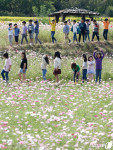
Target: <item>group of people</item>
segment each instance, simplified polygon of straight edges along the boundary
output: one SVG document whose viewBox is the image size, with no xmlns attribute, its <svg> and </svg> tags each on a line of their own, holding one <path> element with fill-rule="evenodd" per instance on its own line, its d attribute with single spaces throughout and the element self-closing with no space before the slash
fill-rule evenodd
<svg viewBox="0 0 113 150">
<path fill-rule="evenodd" d="M 97 50 L 95 50 L 93 55 L 92 55 L 87 58 L 86 54 L 83 54 L 83 58 L 82 73 L 82 81 L 84 84 L 84 81 L 92 81 L 94 80 L 94 76 L 96 73 L 96 82 L 98 82 L 98 77 L 99 79 L 99 83 L 101 83 L 102 64 L 102 61 L 104 57 L 104 53 L 103 51 L 97 52 L 98 48 Z M 61 55 L 59 51 L 56 51 L 54 57 L 54 69 L 53 73 L 55 76 L 57 84 L 59 81 L 59 76 L 61 73 Z M 6 53 L 2 56 L 6 59 L 5 62 L 5 66 L 1 73 L 3 80 L 6 81 L 7 84 L 9 79 L 8 76 L 8 75 L 11 69 L 11 59 L 9 58 L 8 53 Z M 26 80 L 27 62 L 26 52 L 22 52 L 21 56 L 22 58 L 20 66 L 19 74 L 19 79 L 22 81 L 21 75 L 23 75 L 23 80 Z M 43 79 L 44 81 L 46 80 L 47 66 L 48 64 L 49 66 L 49 59 L 48 55 L 44 55 L 42 58 L 42 62 L 41 66 Z M 73 73 L 73 77 L 74 83 L 78 82 L 80 74 L 80 66 L 76 63 L 72 63 L 71 66 Z M 96 69 L 95 66 L 95 61 L 96 63 Z M 88 74 L 88 79 L 87 77 Z"/>
<path fill-rule="evenodd" d="M 25 39 L 27 44 L 28 44 L 28 40 L 27 36 L 29 33 L 30 43 L 31 44 L 33 44 L 34 33 L 35 35 L 35 43 L 36 45 L 38 41 L 40 44 L 42 43 L 39 39 L 38 37 L 39 33 L 39 24 L 38 20 L 36 21 L 34 21 L 34 25 L 32 20 L 29 20 L 29 24 L 27 28 L 26 23 L 26 21 L 23 21 L 22 24 L 23 26 L 21 34 L 22 34 L 21 45 L 23 44 L 23 40 Z M 18 45 L 20 30 L 17 24 L 14 24 L 14 29 L 12 23 L 9 23 L 8 33 L 10 46 L 12 46 L 13 42 L 13 35 L 15 38 L 16 45 Z"/>
<path fill-rule="evenodd" d="M 89 19 L 85 20 L 82 18 L 80 22 L 76 22 L 76 20 L 73 20 L 73 24 L 71 28 L 70 27 L 68 24 L 68 21 L 64 21 L 64 23 L 63 32 L 65 36 L 65 40 L 68 40 L 70 44 L 71 40 L 69 37 L 69 34 L 71 30 L 73 33 L 73 42 L 75 42 L 80 43 L 81 39 L 82 36 L 83 38 L 83 42 L 86 42 L 88 38 L 89 42 L 90 40 L 90 29 L 91 21 Z M 33 44 L 34 35 L 35 33 L 35 43 L 36 45 L 38 41 L 41 45 L 43 43 L 38 39 L 39 31 L 39 23 L 37 19 L 37 21 L 29 20 L 29 24 L 30 25 L 26 26 L 26 22 L 24 21 L 21 23 L 23 24 L 22 33 L 21 45 L 23 44 L 23 40 L 25 39 L 27 44 L 28 44 L 27 34 L 29 34 L 30 42 L 30 44 Z M 10 23 L 9 26 L 8 30 L 8 34 L 9 38 L 10 46 L 12 46 L 13 39 L 13 35 L 14 35 L 16 44 L 18 45 L 19 36 L 20 32 L 20 29 L 19 29 L 17 24 L 14 24 L 14 28 L 12 27 L 12 23 Z M 51 35 L 52 41 L 53 43 L 57 42 L 56 38 L 55 37 L 56 25 L 56 21 L 54 18 L 51 22 L 49 17 L 49 23 L 51 26 Z M 110 20 L 106 19 L 103 21 L 101 17 L 101 21 L 103 22 L 104 27 L 103 36 L 105 41 L 107 41 L 109 25 L 110 24 Z M 96 20 L 93 20 L 93 25 L 94 25 L 93 29 L 92 40 L 93 41 L 96 35 L 98 42 L 99 40 L 99 25 Z M 78 40 L 77 38 L 77 34 L 79 35 Z M 13 32 L 14 29 L 14 34 Z M 34 21 L 34 25 L 33 23 Z"/>
</svg>

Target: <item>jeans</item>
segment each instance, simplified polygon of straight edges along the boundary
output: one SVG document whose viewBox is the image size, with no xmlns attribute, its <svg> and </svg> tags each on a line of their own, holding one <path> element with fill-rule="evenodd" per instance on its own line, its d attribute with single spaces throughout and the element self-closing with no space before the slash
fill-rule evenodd
<svg viewBox="0 0 113 150">
<path fill-rule="evenodd" d="M 92 39 L 93 42 L 95 36 L 96 36 L 98 41 L 99 41 L 99 33 L 97 32 L 93 32 Z"/>
<path fill-rule="evenodd" d="M 47 70 L 46 69 L 42 69 L 43 80 L 45 81 L 46 80 L 46 76 Z"/>
<path fill-rule="evenodd" d="M 87 30 L 85 34 L 85 41 L 87 40 L 87 36 L 89 41 L 90 41 L 89 30 Z"/>
<path fill-rule="evenodd" d="M 7 72 L 3 69 L 1 73 L 3 80 L 7 79 L 5 80 L 8 81 L 9 80 L 8 76 L 9 72 Z M 4 76 L 4 74 L 5 74 L 5 75 Z"/>
<path fill-rule="evenodd" d="M 9 41 L 10 45 L 12 45 L 13 39 L 13 35 L 9 35 Z"/>
<path fill-rule="evenodd" d="M 96 83 L 98 80 L 99 77 L 99 84 L 101 81 L 101 72 L 102 70 L 101 69 L 97 69 L 96 72 Z"/>
<path fill-rule="evenodd" d="M 26 34 L 22 34 L 22 37 L 21 44 L 23 44 L 24 37 L 25 39 L 27 44 L 28 44 L 27 35 Z"/>
<path fill-rule="evenodd" d="M 73 41 L 75 41 L 76 40 L 77 42 L 77 38 L 76 33 L 73 33 Z"/>
<path fill-rule="evenodd" d="M 73 77 L 74 82 L 75 84 L 75 78 L 76 76 L 76 80 L 78 83 L 79 76 L 75 70 Z"/>
<path fill-rule="evenodd" d="M 83 69 L 82 72 L 83 76 L 82 79 L 84 83 L 84 80 L 87 81 L 87 69 Z"/>
<path fill-rule="evenodd" d="M 38 33 L 35 33 L 35 44 L 37 44 L 37 40 L 41 45 L 43 43 L 39 40 L 38 35 Z"/>
<path fill-rule="evenodd" d="M 108 30 L 109 29 L 104 29 L 103 34 L 104 39 L 107 40 Z"/>
<path fill-rule="evenodd" d="M 55 32 L 56 31 L 51 31 L 51 36 L 53 44 L 55 40 L 56 42 L 55 36 L 54 38 Z"/>
<path fill-rule="evenodd" d="M 79 35 L 79 43 L 81 40 L 81 34 L 83 38 L 83 43 L 85 40 L 85 31 L 81 31 L 81 33 Z"/>
</svg>

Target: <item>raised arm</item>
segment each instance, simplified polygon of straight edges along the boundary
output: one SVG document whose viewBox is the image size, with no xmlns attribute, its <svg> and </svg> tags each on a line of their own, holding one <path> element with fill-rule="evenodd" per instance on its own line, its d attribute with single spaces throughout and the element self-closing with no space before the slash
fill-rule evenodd
<svg viewBox="0 0 113 150">
<path fill-rule="evenodd" d="M 102 55 L 101 59 L 105 58 L 104 57 L 104 53 L 105 52 L 101 51 Z"/>
<path fill-rule="evenodd" d="M 95 60 L 97 59 L 96 56 L 96 51 L 94 51 L 93 56 Z"/>
<path fill-rule="evenodd" d="M 51 26 L 50 16 L 49 18 L 49 23 Z"/>
</svg>

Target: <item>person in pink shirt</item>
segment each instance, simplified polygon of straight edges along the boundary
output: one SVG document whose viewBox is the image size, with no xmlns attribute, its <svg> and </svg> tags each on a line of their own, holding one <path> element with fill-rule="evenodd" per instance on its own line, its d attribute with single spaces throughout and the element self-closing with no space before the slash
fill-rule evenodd
<svg viewBox="0 0 113 150">
<path fill-rule="evenodd" d="M 8 53 L 4 53 L 3 57 L 7 60 L 5 60 L 5 64 L 4 68 L 1 73 L 3 80 L 6 81 L 7 84 L 9 79 L 8 75 L 11 69 L 11 60 L 8 55 Z"/>
</svg>

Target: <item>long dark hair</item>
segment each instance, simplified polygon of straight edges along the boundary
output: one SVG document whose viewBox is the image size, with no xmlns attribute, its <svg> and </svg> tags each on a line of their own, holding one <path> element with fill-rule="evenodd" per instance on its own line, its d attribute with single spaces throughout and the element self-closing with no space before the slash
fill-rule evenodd
<svg viewBox="0 0 113 150">
<path fill-rule="evenodd" d="M 72 69 L 76 69 L 77 66 L 76 63 L 72 63 L 71 66 Z"/>
<path fill-rule="evenodd" d="M 86 54 L 83 54 L 84 62 L 87 62 L 87 58 Z"/>
<path fill-rule="evenodd" d="M 48 65 L 49 63 L 49 59 L 47 55 L 46 54 L 45 60 Z"/>
<path fill-rule="evenodd" d="M 61 59 L 60 52 L 58 50 L 56 53 L 55 51 L 54 59 L 57 57 Z"/>
<path fill-rule="evenodd" d="M 24 59 L 28 59 L 26 57 L 26 53 L 24 52 L 21 53 L 24 55 Z"/>
</svg>

